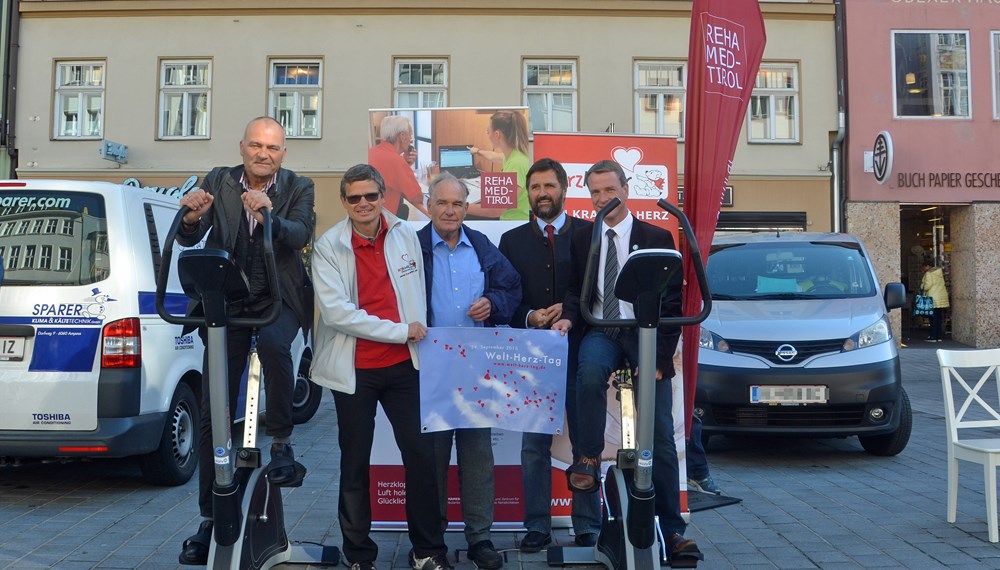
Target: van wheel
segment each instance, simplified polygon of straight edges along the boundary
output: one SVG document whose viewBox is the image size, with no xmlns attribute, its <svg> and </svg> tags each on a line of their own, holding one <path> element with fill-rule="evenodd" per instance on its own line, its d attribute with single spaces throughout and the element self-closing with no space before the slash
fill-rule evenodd
<svg viewBox="0 0 1000 570">
<path fill-rule="evenodd" d="M 295 425 L 301 424 L 310 420 L 317 413 L 322 397 L 322 389 L 311 381 L 310 369 L 311 360 L 307 352 L 302 357 L 296 377 L 293 393 L 292 406 L 292 418 Z"/>
<path fill-rule="evenodd" d="M 875 436 L 859 436 L 859 440 L 863 448 L 871 454 L 878 456 L 895 456 L 904 450 L 911 435 L 912 421 L 912 411 L 908 396 L 904 388 L 900 402 L 900 421 L 898 429 L 894 432 L 887 434 Z"/>
<path fill-rule="evenodd" d="M 197 398 L 188 384 L 180 382 L 175 391 L 158 449 L 139 458 L 139 464 L 146 481 L 153 485 L 172 486 L 182 485 L 190 480 L 196 469 L 198 462 L 198 454 L 197 445 L 200 414 Z"/>
</svg>

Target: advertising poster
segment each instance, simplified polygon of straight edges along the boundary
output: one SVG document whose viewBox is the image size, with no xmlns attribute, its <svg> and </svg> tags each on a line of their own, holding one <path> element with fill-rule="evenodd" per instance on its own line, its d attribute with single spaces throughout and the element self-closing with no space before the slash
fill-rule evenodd
<svg viewBox="0 0 1000 570">
<path fill-rule="evenodd" d="M 385 205 L 387 210 L 420 226 L 428 220 L 425 207 L 429 185 L 437 175 L 447 171 L 460 179 L 469 190 L 469 208 L 466 220 L 497 243 L 502 232 L 528 220 L 530 208 L 525 188 L 525 175 L 533 162 L 526 107 L 494 108 L 377 109 L 369 110 L 368 162 L 384 176 L 387 187 Z M 410 135 L 404 132 L 408 126 Z"/>
<path fill-rule="evenodd" d="M 672 204 L 677 205 L 678 174 L 677 169 L 677 139 L 659 136 L 575 133 L 535 133 L 534 138 L 534 155 L 539 158 L 546 157 L 559 161 L 566 170 L 569 183 L 566 202 L 566 212 L 575 217 L 593 219 L 595 214 L 584 178 L 587 170 L 596 162 L 610 159 L 621 165 L 628 180 L 629 189 L 628 208 L 636 218 L 672 231 L 676 244 L 678 236 L 678 222 L 655 204 L 662 197 Z"/>
</svg>

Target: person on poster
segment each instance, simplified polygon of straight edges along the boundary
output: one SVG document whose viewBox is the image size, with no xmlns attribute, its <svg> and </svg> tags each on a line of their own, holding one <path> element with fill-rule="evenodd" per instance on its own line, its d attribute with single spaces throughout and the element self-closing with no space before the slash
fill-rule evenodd
<svg viewBox="0 0 1000 570">
<path fill-rule="evenodd" d="M 380 142 L 368 150 L 368 163 L 382 175 L 386 185 L 385 202 L 385 210 L 404 220 L 408 218 L 409 208 L 407 202 L 426 216 L 427 211 L 424 205 L 424 194 L 414 173 L 412 166 L 416 159 L 416 155 L 412 145 L 413 139 L 413 130 L 408 118 L 401 115 L 387 115 L 381 121 L 379 129 Z"/>
<path fill-rule="evenodd" d="M 516 197 L 516 207 L 503 210 L 492 208 L 484 208 L 477 204 L 470 207 L 470 213 L 477 217 L 496 218 L 503 220 L 529 220 L 529 202 L 526 189 L 526 175 L 531 163 L 528 154 L 529 135 L 527 122 L 523 113 L 509 110 L 499 110 L 491 116 L 488 131 L 489 139 L 495 150 L 486 150 L 473 146 L 469 148 L 473 155 L 481 156 L 492 163 L 502 161 L 500 171 L 516 173 L 517 188 Z"/>
<path fill-rule="evenodd" d="M 273 241 L 282 305 L 278 320 L 258 330 L 256 345 L 264 374 L 265 388 L 268 396 L 265 423 L 272 440 L 268 479 L 279 487 L 300 484 L 305 468 L 295 461 L 291 445 L 294 374 L 290 346 L 300 327 L 308 334 L 313 321 L 313 301 L 300 251 L 312 238 L 315 222 L 313 181 L 281 167 L 286 152 L 284 128 L 271 117 L 258 117 L 248 123 L 238 147 L 244 164 L 233 167 L 216 167 L 208 174 L 201 188 L 185 194 L 178 203 L 190 210 L 184 216 L 175 241 L 182 246 L 193 247 L 208 235 L 205 247 L 225 250 L 232 255 L 249 280 L 250 298 L 229 306 L 229 315 L 249 318 L 265 314 L 271 307 L 270 291 L 263 261 L 261 207 L 271 211 Z M 209 396 L 208 354 L 206 350 L 203 371 L 201 413 L 199 429 L 199 507 L 203 520 L 197 532 L 184 541 L 179 563 L 193 565 L 206 565 L 213 528 L 212 488 L 215 475 Z M 251 344 L 252 328 L 228 326 L 227 342 L 229 403 L 236 404 Z M 190 306 L 188 314 L 200 314 L 201 306 Z M 204 342 L 206 333 L 203 326 L 199 331 Z"/>
<path fill-rule="evenodd" d="M 431 327 L 474 327 L 507 325 L 521 300 L 520 277 L 508 261 L 484 234 L 463 225 L 467 208 L 469 191 L 463 182 L 450 173 L 442 173 L 429 186 L 428 208 L 431 221 L 417 232 L 424 262 L 428 308 L 428 322 Z M 467 428 L 434 432 L 434 442 L 442 529 L 448 526 L 448 470 L 453 440 L 456 450 L 462 513 L 469 557 L 479 569 L 494 570 L 503 567 L 503 559 L 490 539 L 490 531 L 494 518 L 494 463 L 491 430 L 487 428 Z"/>
<path fill-rule="evenodd" d="M 930 333 L 926 342 L 940 342 L 943 338 L 942 324 L 944 312 L 950 305 L 943 269 L 935 267 L 929 262 L 925 262 L 922 267 L 923 274 L 921 282 L 921 289 L 924 295 L 930 296 L 933 300 L 933 312 L 930 316 Z"/>
<path fill-rule="evenodd" d="M 409 560 L 414 570 L 450 569 L 440 519 L 432 437 L 421 433 L 419 410 L 419 362 L 415 344 L 426 335 L 426 304 L 420 244 L 411 225 L 383 210 L 386 188 L 381 174 L 368 164 L 358 164 L 347 170 L 341 181 L 340 196 L 348 217 L 323 234 L 314 244 L 312 264 L 319 315 L 311 380 L 332 390 L 335 398 L 341 452 L 339 513 L 344 555 L 354 570 L 374 569 L 379 547 L 371 537 L 370 460 L 374 436 L 376 408 L 380 403 L 391 425 L 405 469 L 405 509 L 411 548 Z"/>
<path fill-rule="evenodd" d="M 579 229 L 592 227 L 591 222 L 567 215 L 563 208 L 568 188 L 568 175 L 560 163 L 546 157 L 535 162 L 526 174 L 527 195 L 534 219 L 503 234 L 498 248 L 511 262 L 521 277 L 522 301 L 513 314 L 511 325 L 518 328 L 547 329 L 561 317 L 563 300 L 568 287 L 570 260 L 570 236 Z M 521 552 L 537 552 L 551 543 L 551 479 L 553 435 L 524 432 L 522 436 L 521 461 L 526 533 L 519 545 Z M 572 503 L 572 521 L 576 545 L 594 546 L 600 529 L 600 497 L 596 494 L 574 493 Z M 567 363 L 567 377 L 566 396 L 568 425 L 575 425 L 575 384 L 577 352 L 582 328 L 571 330 Z M 570 439 L 576 460 L 575 433 L 570 432 Z"/>
<path fill-rule="evenodd" d="M 571 263 L 569 287 L 563 306 L 563 317 L 551 326 L 566 335 L 574 327 L 583 327 L 577 371 L 577 423 L 569 428 L 575 432 L 580 454 L 579 460 L 567 469 L 567 484 L 571 491 L 583 493 L 598 491 L 600 479 L 600 456 L 603 449 L 609 376 L 626 362 L 638 363 L 638 331 L 634 328 L 589 328 L 583 319 L 580 309 L 580 296 L 592 233 L 601 232 L 600 262 L 595 275 L 595 293 L 592 311 L 606 319 L 635 318 L 632 305 L 615 298 L 613 291 L 619 272 L 631 251 L 652 248 L 675 249 L 673 237 L 668 231 L 634 218 L 627 206 L 629 187 L 622 167 L 614 161 L 604 160 L 592 166 L 584 176 L 595 210 L 599 210 L 615 197 L 622 202 L 606 216 L 601 227 L 585 228 L 571 235 Z M 669 557 L 700 552 L 695 542 L 683 536 L 687 525 L 681 516 L 678 457 L 674 436 L 671 378 L 675 375 L 673 358 L 680 333 L 679 327 L 659 326 L 656 337 L 656 369 L 653 475 L 655 494 L 655 508 Z M 661 302 L 661 316 L 680 316 L 682 278 L 679 273 Z"/>
</svg>

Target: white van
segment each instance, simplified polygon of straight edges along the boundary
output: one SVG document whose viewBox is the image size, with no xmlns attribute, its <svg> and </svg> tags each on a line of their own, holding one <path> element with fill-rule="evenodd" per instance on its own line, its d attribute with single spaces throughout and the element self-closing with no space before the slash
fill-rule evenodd
<svg viewBox="0 0 1000 570">
<path fill-rule="evenodd" d="M 187 482 L 197 466 L 196 441 L 203 346 L 197 334 L 181 335 L 181 327 L 161 321 L 154 306 L 155 281 L 163 238 L 178 209 L 178 199 L 133 187 L 100 182 L 17 180 L 0 182 L 0 254 L 6 271 L 0 289 L 0 407 L 0 458 L 53 457 L 61 458 L 138 456 L 144 477 L 154 484 L 177 485 Z M 168 288 L 167 303 L 174 312 L 183 312 L 188 302 L 173 271 Z"/>
<path fill-rule="evenodd" d="M 701 325 L 695 412 L 703 421 L 703 441 L 716 434 L 833 437 L 857 436 L 866 452 L 882 456 L 896 455 L 905 448 L 911 432 L 912 412 L 902 381 L 896 344 L 887 313 L 905 304 L 905 292 L 901 283 L 888 283 L 882 293 L 867 251 L 854 235 L 830 233 L 771 232 L 716 237 L 706 267 L 713 303 L 710 315 Z"/>
<path fill-rule="evenodd" d="M 182 327 L 162 322 L 155 308 L 155 282 L 163 240 L 178 210 L 178 191 L 169 196 L 148 189 L 100 182 L 13 180 L 0 182 L 0 257 L 4 271 L 0 291 L 0 395 L 0 464 L 14 463 L 24 458 L 138 457 L 145 480 L 157 485 L 180 485 L 188 481 L 196 469 L 203 344 L 196 333 L 182 335 Z M 297 372 L 293 401 L 293 421 L 307 422 L 318 409 L 322 390 L 309 380 L 311 342 L 299 334 L 291 348 Z M 174 260 L 164 305 L 173 314 L 184 314 L 188 301 L 180 285 Z"/>
</svg>

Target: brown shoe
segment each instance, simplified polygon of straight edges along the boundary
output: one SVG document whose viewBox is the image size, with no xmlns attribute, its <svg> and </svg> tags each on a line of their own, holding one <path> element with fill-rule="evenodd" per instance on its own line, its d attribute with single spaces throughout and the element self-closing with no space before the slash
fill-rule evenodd
<svg viewBox="0 0 1000 570">
<path fill-rule="evenodd" d="M 593 493 L 598 491 L 600 474 L 599 472 L 600 464 L 600 459 L 596 457 L 581 456 L 578 461 L 566 469 L 567 483 L 568 487 L 571 492 L 584 493 Z"/>
</svg>

